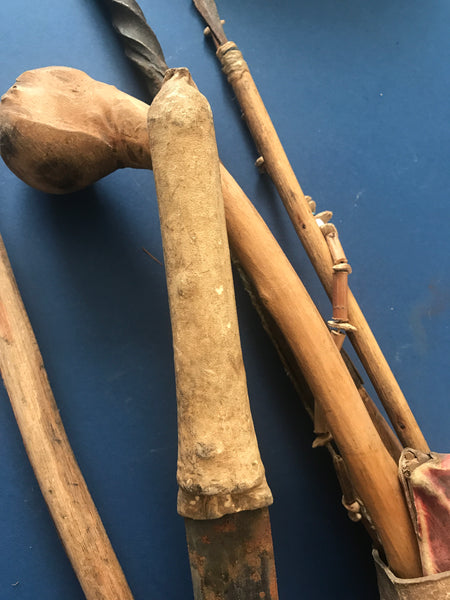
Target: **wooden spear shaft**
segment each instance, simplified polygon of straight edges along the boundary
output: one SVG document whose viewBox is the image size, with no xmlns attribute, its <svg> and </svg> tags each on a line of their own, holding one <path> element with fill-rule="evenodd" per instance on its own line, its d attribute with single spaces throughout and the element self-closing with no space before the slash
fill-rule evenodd
<svg viewBox="0 0 450 600">
<path fill-rule="evenodd" d="M 332 298 L 333 278 L 333 266 L 329 249 L 322 233 L 316 222 L 295 175 L 242 54 L 233 42 L 227 42 L 217 48 L 217 56 L 242 108 L 246 120 L 256 145 L 264 160 L 264 166 L 276 187 L 297 233 L 328 295 Z M 403 394 L 352 292 L 348 291 L 348 311 L 349 321 L 356 327 L 357 331 L 349 333 L 349 337 L 384 406 L 397 433 L 403 444 L 429 453 L 429 447 Z"/>
<path fill-rule="evenodd" d="M 16 283 L 3 241 L 0 236 L 0 370 L 29 459 L 62 542 L 83 590 L 87 600 L 132 600 L 132 595 L 73 453 L 65 431 L 53 396 L 40 352 Z"/>
<path fill-rule="evenodd" d="M 416 577 L 422 574 L 417 552 L 417 544 L 397 475 L 397 467 L 381 441 L 326 326 L 303 285 L 264 222 L 230 174 L 222 167 L 221 176 L 230 246 L 238 257 L 240 263 L 253 282 L 263 303 L 282 330 L 294 354 L 317 401 L 321 403 L 334 438 L 348 467 L 354 484 L 375 524 L 392 569 L 401 577 Z"/>
</svg>

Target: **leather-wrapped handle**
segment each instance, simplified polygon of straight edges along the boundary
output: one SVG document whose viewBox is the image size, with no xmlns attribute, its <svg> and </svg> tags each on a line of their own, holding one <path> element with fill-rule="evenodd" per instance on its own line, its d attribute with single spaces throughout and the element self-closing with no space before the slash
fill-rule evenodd
<svg viewBox="0 0 450 600">
<path fill-rule="evenodd" d="M 149 136 L 159 208 L 172 327 L 178 410 L 178 510 L 181 515 L 195 519 L 216 518 L 228 513 L 268 506 L 272 501 L 259 452 L 251 415 L 240 342 L 223 202 L 219 164 L 211 110 L 207 101 L 197 90 L 187 69 L 168 70 L 163 87 L 150 107 L 148 115 Z"/>
</svg>

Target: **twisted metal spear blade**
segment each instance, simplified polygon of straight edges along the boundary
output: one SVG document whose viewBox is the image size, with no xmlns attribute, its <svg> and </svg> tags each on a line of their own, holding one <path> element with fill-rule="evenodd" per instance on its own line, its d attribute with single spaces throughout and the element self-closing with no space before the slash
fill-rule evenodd
<svg viewBox="0 0 450 600">
<path fill-rule="evenodd" d="M 222 26 L 222 23 L 218 13 L 217 7 L 214 0 L 193 0 L 194 5 L 208 26 L 214 38 L 218 45 L 223 45 L 228 41 Z"/>
<path fill-rule="evenodd" d="M 134 0 L 105 0 L 110 7 L 112 24 L 122 40 L 126 56 L 142 73 L 152 101 L 159 90 L 165 73 L 168 68 L 162 49 L 156 36 L 148 24 L 140 7 Z"/>
</svg>

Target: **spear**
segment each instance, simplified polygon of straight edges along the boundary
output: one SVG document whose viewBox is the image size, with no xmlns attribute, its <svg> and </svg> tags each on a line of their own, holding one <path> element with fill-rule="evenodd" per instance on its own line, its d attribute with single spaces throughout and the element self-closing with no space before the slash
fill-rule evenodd
<svg viewBox="0 0 450 600">
<path fill-rule="evenodd" d="M 308 202 L 299 184 L 249 70 L 248 66 L 235 43 L 227 39 L 214 0 L 193 0 L 197 9 L 207 24 L 217 50 L 216 54 L 241 106 L 249 129 L 262 158 L 259 162 L 271 178 L 287 211 L 297 233 L 329 297 L 333 299 L 333 286 L 336 282 L 336 262 L 332 258 L 325 234 L 317 224 Z M 415 448 L 424 452 L 429 452 L 429 447 L 403 394 L 352 292 L 348 288 L 347 307 L 348 320 L 354 328 L 348 330 L 349 337 L 398 435 L 404 446 Z M 345 276 L 350 271 L 345 259 L 341 260 L 341 274 Z M 333 228 L 332 234 L 336 240 L 336 232 Z"/>
<path fill-rule="evenodd" d="M 178 511 L 184 518 L 194 595 L 196 600 L 234 600 L 259 597 L 274 600 L 278 599 L 274 553 L 268 507 L 272 501 L 257 448 L 251 417 L 236 401 L 242 400 L 243 368 L 237 368 L 239 363 L 236 342 L 226 347 L 224 333 L 229 334 L 235 330 L 230 292 L 231 278 L 225 276 L 227 243 L 224 213 L 223 224 L 211 208 L 211 204 L 223 202 L 219 174 L 213 186 L 208 175 L 216 161 L 213 152 L 202 149 L 203 163 L 198 170 L 189 156 L 189 138 L 182 149 L 183 134 L 170 145 L 178 147 L 177 158 L 185 168 L 174 168 L 165 179 L 164 159 L 155 176 L 160 204 L 161 227 L 164 240 L 167 281 L 178 278 L 178 285 L 168 286 L 174 342 L 177 390 L 182 387 L 178 400 Z M 149 113 L 149 133 L 154 143 L 154 130 L 172 131 L 171 118 L 161 99 L 163 79 L 168 70 L 160 44 L 137 3 L 119 0 L 110 2 L 114 26 L 123 40 L 126 55 L 144 76 L 152 104 Z M 206 290 L 212 289 L 214 299 L 219 294 L 203 281 L 209 277 L 200 269 L 187 277 L 188 269 L 180 269 L 184 262 L 211 270 L 228 282 L 228 286 L 220 285 L 220 298 L 229 300 L 227 310 L 217 310 Z M 162 193 L 163 188 L 171 188 L 184 171 L 196 173 L 188 192 L 182 194 L 179 209 L 166 210 L 165 223 L 161 206 L 174 204 L 169 191 Z M 212 121 L 198 131 L 184 119 L 184 126 L 198 142 L 197 149 L 208 146 L 207 140 L 213 136 Z M 187 228 L 199 239 L 194 247 L 190 238 L 183 247 L 179 239 Z M 188 93 L 184 99 L 196 114 L 200 109 Z M 179 90 L 172 80 L 167 86 L 177 98 Z M 209 467 L 201 478 L 199 473 L 206 462 Z M 200 323 L 203 328 L 202 343 L 198 340 Z M 222 465 L 221 475 L 213 466 Z M 256 480 L 250 483 L 249 469 Z M 223 323 L 218 322 L 218 315 L 225 317 Z M 215 248 L 220 238 L 220 254 Z M 178 274 L 174 264 L 178 255 Z M 206 247 L 205 241 L 210 240 L 211 249 Z M 223 429 L 229 433 L 222 440 Z M 160 108 L 155 114 L 155 102 Z M 164 233 L 173 229 L 172 236 Z M 160 202 L 168 195 L 169 201 Z M 217 175 L 220 168 L 217 157 Z M 205 211 L 209 215 L 205 224 Z"/>
</svg>

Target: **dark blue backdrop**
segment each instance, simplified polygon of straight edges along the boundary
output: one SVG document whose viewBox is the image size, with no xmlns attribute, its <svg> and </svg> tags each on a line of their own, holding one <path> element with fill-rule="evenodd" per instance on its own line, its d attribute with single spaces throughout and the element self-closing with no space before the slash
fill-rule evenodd
<svg viewBox="0 0 450 600">
<path fill-rule="evenodd" d="M 219 5 L 228 35 L 242 48 L 305 192 L 313 196 L 321 209 L 332 209 L 352 268 L 351 285 L 434 451 L 449 451 L 449 309 L 450 71 L 450 4 L 445 0 L 315 2 L 230 0 Z M 69 438 L 136 599 L 190 599 L 191 593 L 183 520 L 176 515 L 176 416 L 170 328 L 163 268 L 143 253 L 142 246 L 161 259 L 162 253 L 152 173 L 129 170 L 115 173 L 88 190 L 65 197 L 52 197 L 30 189 L 0 165 L 0 227 L 44 360 Z M 281 598 L 309 598 L 341 600 L 377 599 L 369 541 L 363 529 L 349 521 L 340 505 L 340 494 L 325 451 L 311 449 L 312 429 L 237 279 L 237 299 L 251 401 L 262 455 L 275 499 L 271 513 Z M 203 26 L 189 0 L 142 0 L 143 10 L 159 38 L 169 66 L 187 66 L 212 105 L 221 157 L 270 225 L 326 318 L 330 313 L 328 303 L 270 183 L 252 167 L 256 153 L 242 121 L 233 94 L 220 73 L 212 48 L 202 37 Z M 145 100 L 145 90 L 124 56 L 97 1 L 82 0 L 49 1 L 3 0 L 0 5 L 0 92 L 6 91 L 22 71 L 49 65 L 70 65 Z M 4 389 L 0 395 L 0 598 L 4 599 L 81 600 L 83 596 L 54 529 L 30 467 Z"/>
</svg>

